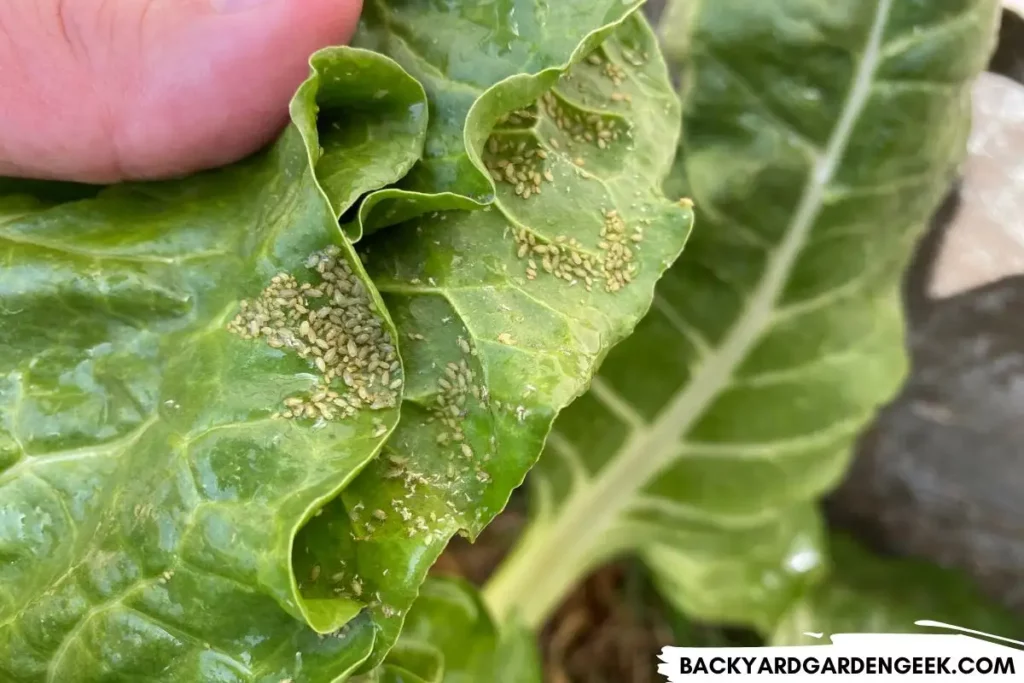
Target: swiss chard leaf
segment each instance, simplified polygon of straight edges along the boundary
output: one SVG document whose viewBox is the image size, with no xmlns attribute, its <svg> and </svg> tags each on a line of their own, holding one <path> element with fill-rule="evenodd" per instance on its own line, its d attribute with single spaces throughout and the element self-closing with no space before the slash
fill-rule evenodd
<svg viewBox="0 0 1024 683">
<path fill-rule="evenodd" d="M 446 3 L 425 1 L 368 0 L 355 42 L 391 56 L 424 85 L 431 103 L 430 127 L 424 157 L 402 183 L 408 189 L 431 193 L 450 192 L 484 202 L 493 197 L 493 186 L 473 161 L 497 117 L 520 105 L 506 103 L 511 98 L 530 102 L 546 90 L 569 65 L 598 46 L 617 24 L 642 4 L 640 0 L 603 0 L 552 3 L 538 0 L 517 0 L 497 3 L 486 0 Z M 476 110 L 474 120 L 466 122 L 471 110 Z"/>
<path fill-rule="evenodd" d="M 706 519 L 693 518 L 675 528 L 669 528 L 663 516 L 651 511 L 634 513 L 632 521 L 646 526 L 647 540 L 657 533 L 658 543 L 644 543 L 641 554 L 652 569 L 656 587 L 681 613 L 708 623 L 746 626 L 763 633 L 770 631 L 784 612 L 825 574 L 827 559 L 822 556 L 822 524 L 814 506 L 805 504 L 782 510 L 771 510 L 762 521 L 751 520 L 734 528 L 724 527 L 710 516 Z"/>
<path fill-rule="evenodd" d="M 401 636 L 382 666 L 362 679 L 358 679 L 360 683 L 477 683 L 484 680 L 499 683 L 539 683 L 541 679 L 539 658 L 533 634 L 518 628 L 513 624 L 503 624 L 500 630 L 495 625 L 475 588 L 465 582 L 453 579 L 431 578 L 424 583 L 420 595 L 410 611 Z"/>
<path fill-rule="evenodd" d="M 694 198 L 699 225 L 685 253 L 659 285 L 652 311 L 632 336 L 612 351 L 588 394 L 560 417 L 533 478 L 536 513 L 519 546 L 486 590 L 499 617 L 514 612 L 536 626 L 586 569 L 611 555 L 635 551 L 645 556 L 674 601 L 696 618 L 723 619 L 767 629 L 823 560 L 811 502 L 831 487 L 844 470 L 851 443 L 876 408 L 897 390 L 904 372 L 899 284 L 909 248 L 940 199 L 962 154 L 969 125 L 969 83 L 986 63 L 999 7 L 995 0 L 835 2 L 717 0 L 711 3 L 681 3 L 668 12 L 674 54 L 682 57 L 683 138 L 670 193 Z M 762 590 L 749 591 L 752 578 Z"/>
<path fill-rule="evenodd" d="M 987 599 L 964 577 L 952 571 L 914 560 L 876 558 L 845 537 L 832 538 L 831 549 L 834 566 L 830 577 L 793 605 L 771 632 L 770 645 L 805 645 L 823 642 L 809 637 L 805 633 L 935 633 L 935 629 L 914 625 L 918 621 L 926 620 L 957 626 L 1003 637 L 1018 639 L 1024 636 L 1024 623 Z"/>
<path fill-rule="evenodd" d="M 358 216 L 346 229 L 354 238 L 432 211 L 477 209 L 495 200 L 494 188 L 481 159 L 484 144 L 498 120 L 512 109 L 527 105 L 549 90 L 568 67 L 595 49 L 619 24 L 642 4 L 642 0 L 603 0 L 552 2 L 537 0 L 517 0 L 497 3 L 490 0 L 443 3 L 426 1 L 372 0 L 366 3 L 355 43 L 388 54 L 425 85 L 430 103 L 430 125 L 423 158 L 397 187 L 372 194 L 361 204 Z"/>
<path fill-rule="evenodd" d="M 381 232 L 361 243 L 361 255 L 398 328 L 408 381 L 400 424 L 381 457 L 344 491 L 333 512 L 307 526 L 303 567 L 321 567 L 319 584 L 309 588 L 325 595 L 338 588 L 328 578 L 341 573 L 346 588 L 352 580 L 381 630 L 374 662 L 378 663 L 394 639 L 427 571 L 452 536 L 460 530 L 473 536 L 500 511 L 536 459 L 555 415 L 583 391 L 608 348 L 628 334 L 649 307 L 655 284 L 683 247 L 693 216 L 687 208 L 665 199 L 660 187 L 670 168 L 678 135 L 679 109 L 651 30 L 635 14 L 598 50 L 577 66 L 536 104 L 511 100 L 509 105 L 524 108 L 502 119 L 484 146 L 483 161 L 498 182 L 493 206 L 476 212 L 441 211 Z M 342 548 L 346 566 L 329 565 L 315 553 L 322 547 Z"/>
<path fill-rule="evenodd" d="M 362 663 L 371 651 L 375 633 L 365 619 L 325 638 L 356 615 L 361 605 L 339 594 L 306 600 L 291 566 L 295 533 L 367 465 L 397 422 L 403 373 L 395 351 L 395 331 L 378 296 L 337 226 L 337 216 L 363 192 L 398 179 L 417 160 L 426 130 L 425 94 L 395 62 L 371 52 L 341 48 L 315 54 L 312 74 L 292 102 L 292 124 L 270 150 L 240 164 L 180 181 L 112 187 L 80 202 L 44 203 L 13 182 L 5 186 L 22 192 L 0 198 L 0 471 L 0 678 L 11 681 L 334 681 Z M 389 88 L 384 97 L 364 98 L 369 83 Z"/>
</svg>

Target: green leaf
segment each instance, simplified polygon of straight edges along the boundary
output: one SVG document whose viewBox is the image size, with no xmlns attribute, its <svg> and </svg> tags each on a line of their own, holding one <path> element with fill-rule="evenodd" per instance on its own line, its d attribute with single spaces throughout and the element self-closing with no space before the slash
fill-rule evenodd
<svg viewBox="0 0 1024 683">
<path fill-rule="evenodd" d="M 431 578 L 424 583 L 419 597 L 410 611 L 401 637 L 381 667 L 358 681 L 388 683 L 477 683 L 484 680 L 499 683 L 539 683 L 541 679 L 539 657 L 533 635 L 513 624 L 503 625 L 499 632 L 475 588 L 467 583 L 453 579 Z"/>
<path fill-rule="evenodd" d="M 776 624 L 780 615 L 822 577 L 827 563 L 822 550 L 822 525 L 814 505 L 805 504 L 781 511 L 772 511 L 764 521 L 724 528 L 713 519 L 693 519 L 673 529 L 662 528 L 666 522 L 656 514 L 635 513 L 633 523 L 650 524 L 641 538 L 642 556 L 652 571 L 657 589 L 679 611 L 708 623 L 747 626 L 766 634 Z"/>
<path fill-rule="evenodd" d="M 376 637 L 366 617 L 337 632 L 361 607 L 344 595 L 302 597 L 300 590 L 309 577 L 291 571 L 295 533 L 367 465 L 397 422 L 401 387 L 383 388 L 381 369 L 349 367 L 354 382 L 368 385 L 365 402 L 337 379 L 330 388 L 349 400 L 351 411 L 310 406 L 324 373 L 301 343 L 248 327 L 259 298 L 277 274 L 286 273 L 311 286 L 300 294 L 276 288 L 266 307 L 289 312 L 285 327 L 300 332 L 298 302 L 322 307 L 330 293 L 310 255 L 330 251 L 348 291 L 331 305 L 357 350 L 387 355 L 396 335 L 382 303 L 337 225 L 337 215 L 365 191 L 398 179 L 417 159 L 426 125 L 423 91 L 398 65 L 381 55 L 341 47 L 315 54 L 312 74 L 292 102 L 292 124 L 270 150 L 240 164 L 180 181 L 112 187 L 82 201 L 52 205 L 47 187 L 7 184 L 19 192 L 0 199 L 0 450 L 0 677 L 7 681 L 335 681 L 366 659 Z M 301 418 L 279 419 L 288 399 L 307 403 Z M 389 86 L 392 95 L 366 101 L 366 83 Z M 324 353 L 349 358 L 338 334 Z M 403 379 L 397 362 L 389 371 L 388 384 Z M 380 153 L 369 154 L 366 145 L 390 139 Z M 313 326 L 325 337 L 326 318 Z M 325 186 L 313 176 L 316 160 Z"/>
<path fill-rule="evenodd" d="M 432 193 L 450 192 L 486 202 L 493 194 L 492 185 L 470 157 L 481 150 L 471 142 L 483 143 L 497 117 L 536 98 L 553 84 L 553 80 L 576 60 L 592 51 L 611 30 L 642 3 L 638 0 L 607 0 L 550 3 L 538 0 L 472 0 L 456 3 L 384 0 L 368 0 L 356 42 L 389 55 L 425 86 L 432 107 L 426 154 L 405 182 L 408 189 Z M 509 99 L 521 99 L 523 103 L 508 105 Z M 477 116 L 467 124 L 471 108 Z"/>
<path fill-rule="evenodd" d="M 307 118 L 304 133 L 308 139 L 318 136 L 321 150 L 316 166 L 317 178 L 339 217 L 363 194 L 377 190 L 400 180 L 421 157 L 426 136 L 428 119 L 426 95 L 421 84 L 407 75 L 395 78 L 395 64 L 374 54 L 372 58 L 350 61 L 345 72 L 320 76 L 335 79 L 331 86 L 320 90 L 313 113 L 319 113 L 316 132 L 308 126 L 315 120 Z M 368 56 L 373 53 L 359 52 Z"/>
<path fill-rule="evenodd" d="M 360 207 L 357 219 L 345 230 L 355 238 L 432 211 L 477 209 L 494 201 L 494 187 L 481 160 L 482 147 L 500 117 L 514 109 L 528 105 L 550 89 L 569 66 L 594 50 L 619 24 L 642 4 L 642 0 L 578 0 L 552 3 L 545 0 L 477 0 L 443 3 L 420 0 L 369 0 L 366 4 L 355 44 L 388 54 L 425 85 L 430 104 L 430 125 L 424 157 L 398 187 L 371 194 Z"/>
<path fill-rule="evenodd" d="M 770 640 L 772 645 L 806 645 L 822 642 L 806 636 L 805 632 L 839 633 L 935 633 L 933 629 L 915 625 L 916 621 L 927 620 L 958 626 L 999 636 L 1018 639 L 1024 636 L 1024 622 L 981 595 L 977 588 L 958 573 L 915 560 L 876 558 L 846 537 L 835 537 L 831 545 L 834 568 L 828 579 L 791 607 L 773 631 Z"/>
<path fill-rule="evenodd" d="M 438 212 L 378 233 L 361 243 L 361 255 L 399 330 L 408 381 L 400 424 L 383 453 L 344 493 L 337 504 L 346 514 L 336 510 L 308 526 L 301 547 L 343 547 L 347 568 L 324 568 L 318 592 L 332 590 L 323 578 L 341 570 L 358 576 L 359 591 L 381 629 L 374 663 L 378 663 L 397 636 L 401 622 L 431 564 L 457 531 L 473 536 L 501 510 L 536 459 L 555 415 L 583 391 L 609 347 L 629 334 L 650 305 L 656 281 L 681 250 L 693 219 L 689 210 L 665 199 L 660 188 L 669 170 L 678 133 L 679 109 L 650 28 L 635 15 L 598 51 L 572 70 L 539 105 L 505 118 L 485 145 L 484 163 L 496 169 L 504 159 L 532 172 L 529 197 L 508 182 L 499 182 L 493 207 L 475 212 Z M 302 566 L 327 566 L 312 551 Z M 545 272 L 545 265 L 567 274 L 568 280 Z"/>
<path fill-rule="evenodd" d="M 809 504 L 834 485 L 844 471 L 852 441 L 873 412 L 896 391 L 904 374 L 899 284 L 909 249 L 946 189 L 965 148 L 970 106 L 970 80 L 985 66 L 999 6 L 994 0 L 919 3 L 900 0 L 830 4 L 811 0 L 717 0 L 667 14 L 685 18 L 681 26 L 662 27 L 683 47 L 683 137 L 671 190 L 694 198 L 699 225 L 682 258 L 660 283 L 652 311 L 630 338 L 612 351 L 588 394 L 560 417 L 534 476 L 535 516 L 521 543 L 485 592 L 498 618 L 514 612 L 536 626 L 588 568 L 612 555 L 639 551 L 674 591 L 668 597 L 699 619 L 726 619 L 764 629 L 823 561 Z M 754 591 L 743 584 L 758 576 L 773 579 Z"/>
</svg>

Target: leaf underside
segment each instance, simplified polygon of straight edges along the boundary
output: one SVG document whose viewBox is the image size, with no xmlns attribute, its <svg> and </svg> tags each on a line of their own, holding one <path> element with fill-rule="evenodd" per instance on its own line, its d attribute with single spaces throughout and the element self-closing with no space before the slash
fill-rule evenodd
<svg viewBox="0 0 1024 683">
<path fill-rule="evenodd" d="M 337 216 L 364 192 L 397 180 L 418 158 L 425 134 L 426 106 L 423 89 L 390 59 L 370 52 L 339 47 L 313 56 L 313 73 L 292 102 L 293 123 L 271 149 L 239 165 L 180 181 L 112 187 L 78 202 L 41 201 L 23 191 L 0 198 L 0 499 L 0 678 L 12 681 L 331 681 L 346 675 L 369 655 L 375 635 L 365 623 L 327 638 L 317 635 L 349 622 L 360 606 L 344 596 L 318 602 L 301 599 L 292 570 L 292 542 L 300 527 L 368 464 L 397 421 L 403 370 L 383 346 L 397 336 L 380 300 L 337 226 Z M 335 311 L 357 349 L 389 354 L 390 388 L 371 384 L 371 399 L 322 409 L 311 405 L 325 371 L 316 364 L 332 352 L 357 382 L 367 379 L 366 358 L 348 357 L 340 334 L 314 355 L 308 339 L 279 343 L 285 327 L 298 332 L 299 303 Z M 331 299 L 326 279 L 307 259 L 324 249 L 332 252 L 346 290 L 344 306 Z M 256 302 L 277 274 L 308 284 L 302 294 L 277 285 L 274 297 Z M 264 321 L 245 314 L 241 301 L 298 315 Z M 370 101 L 361 96 L 369 83 L 388 83 L 391 94 Z M 341 179 L 342 167 L 357 158 L 364 170 L 360 180 Z M 351 328 L 354 319 L 371 328 L 374 349 Z M 292 418 L 286 399 L 303 404 L 302 415 Z M 351 394 L 340 380 L 330 386 L 338 397 Z M 387 139 L 387 147 L 369 155 L 366 146 Z M 314 177 L 314 160 L 325 173 L 324 187 Z"/>
<path fill-rule="evenodd" d="M 989 0 L 916 3 L 891 0 L 863 3 L 715 1 L 670 6 L 663 31 L 682 60 L 683 138 L 668 193 L 694 199 L 698 226 L 682 257 L 659 284 L 652 310 L 629 339 L 611 351 L 590 391 L 561 415 L 532 476 L 535 516 L 517 549 L 488 589 L 488 600 L 500 614 L 516 612 L 535 626 L 587 568 L 618 553 L 640 553 L 654 570 L 667 597 L 694 618 L 749 625 L 766 632 L 825 564 L 815 502 L 843 473 L 853 439 L 875 410 L 897 390 L 904 372 L 899 283 L 908 252 L 945 191 L 964 150 L 969 124 L 969 86 L 988 56 L 999 3 Z"/>
<path fill-rule="evenodd" d="M 480 157 L 482 146 L 499 120 L 511 110 L 530 104 L 551 88 L 568 67 L 593 51 L 628 16 L 642 4 L 641 0 L 600 0 L 551 3 L 539 0 L 523 0 L 510 11 L 507 6 L 487 0 L 449 3 L 442 8 L 438 3 L 373 1 L 366 3 L 355 44 L 388 54 L 424 84 L 430 101 L 430 123 L 422 160 L 395 186 L 369 195 L 345 230 L 354 239 L 433 211 L 479 209 L 495 201 L 494 188 Z"/>
<path fill-rule="evenodd" d="M 375 234 L 359 243 L 360 254 L 399 331 L 407 378 L 401 421 L 382 454 L 332 505 L 332 512 L 306 527 L 297 559 L 300 574 L 315 573 L 321 578 L 305 594 L 325 595 L 338 588 L 329 578 L 341 573 L 346 584 L 355 577 L 379 634 L 373 664 L 379 663 L 393 641 L 427 571 L 454 533 L 477 534 L 503 507 L 535 461 L 555 415 L 583 391 L 607 349 L 627 335 L 649 307 L 654 284 L 683 248 L 693 217 L 687 208 L 665 199 L 660 188 L 671 166 L 680 112 L 653 35 L 640 16 L 629 15 L 602 46 L 587 56 L 536 101 L 522 99 L 538 87 L 523 80 L 502 85 L 515 92 L 501 96 L 517 108 L 500 119 L 474 152 L 487 172 L 494 203 L 479 211 L 436 211 Z M 327 565 L 315 549 L 329 546 L 342 549 L 345 566 Z"/>
<path fill-rule="evenodd" d="M 292 105 L 292 124 L 271 150 L 230 168 L 175 182 L 114 187 L 95 194 L 4 182 L 0 210 L 0 236 L 10 267 L 1 272 L 3 373 L 0 388 L 0 673 L 15 681 L 334 681 L 377 666 L 391 647 L 428 568 L 454 532 L 476 533 L 500 510 L 534 461 L 555 414 L 584 390 L 597 364 L 648 310 L 655 282 L 683 248 L 693 214 L 661 194 L 678 136 L 679 107 L 651 31 L 629 4 L 608 2 L 553 9 L 497 69 L 481 80 L 473 100 L 450 99 L 445 85 L 463 65 L 444 59 L 424 89 L 386 56 L 352 48 L 323 51 Z M 438 144 L 447 144 L 466 187 L 416 181 L 387 203 L 405 222 L 362 242 L 358 256 L 336 224 L 361 195 L 397 181 Z M 465 9 L 402 2 L 424 29 Z M 499 31 L 474 49 L 503 51 L 508 37 Z M 428 131 L 427 110 L 435 123 L 444 107 L 452 120 Z M 487 15 L 467 19 L 486 28 Z"/>
</svg>

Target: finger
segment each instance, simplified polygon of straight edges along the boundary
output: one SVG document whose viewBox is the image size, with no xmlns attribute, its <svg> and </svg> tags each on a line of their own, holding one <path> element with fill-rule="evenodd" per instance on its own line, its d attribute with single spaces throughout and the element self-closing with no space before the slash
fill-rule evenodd
<svg viewBox="0 0 1024 683">
<path fill-rule="evenodd" d="M 5 0 L 0 3 L 0 174 L 106 183 L 124 179 L 150 179 L 182 174 L 235 161 L 267 143 L 286 124 L 289 99 L 308 72 L 308 55 L 322 47 L 348 41 L 358 20 L 361 0 Z"/>
</svg>

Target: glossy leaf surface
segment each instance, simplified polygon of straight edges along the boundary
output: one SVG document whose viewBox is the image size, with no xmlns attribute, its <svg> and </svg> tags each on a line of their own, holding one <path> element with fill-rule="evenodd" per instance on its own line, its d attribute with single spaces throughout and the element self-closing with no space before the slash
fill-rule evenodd
<svg viewBox="0 0 1024 683">
<path fill-rule="evenodd" d="M 612 351 L 587 395 L 569 408 L 557 422 L 534 477 L 535 517 L 518 548 L 486 591 L 498 615 L 515 613 L 536 626 L 587 568 L 616 554 L 639 551 L 660 577 L 668 598 L 698 619 L 723 620 L 768 629 L 824 562 L 812 502 L 838 481 L 858 431 L 901 382 L 904 371 L 899 285 L 907 253 L 941 198 L 964 151 L 969 124 L 970 82 L 986 63 L 999 7 L 993 0 L 824 2 L 811 0 L 719 0 L 703 3 L 680 2 L 665 15 L 674 23 L 660 28 L 682 63 L 683 139 L 669 194 L 692 197 L 698 211 L 697 229 L 683 256 L 659 285 L 653 309 L 631 337 Z"/>
<path fill-rule="evenodd" d="M 344 570 L 347 583 L 357 574 L 361 595 L 382 630 L 375 659 L 378 663 L 400 630 L 401 621 L 429 567 L 455 532 L 478 533 L 501 509 L 535 461 L 555 415 L 583 391 L 608 349 L 630 332 L 649 307 L 655 283 L 681 250 L 693 219 L 688 209 L 665 199 L 660 188 L 670 168 L 678 135 L 679 109 L 649 27 L 637 16 L 626 21 L 608 42 L 572 70 L 538 106 L 504 119 L 484 146 L 483 162 L 504 180 L 491 189 L 497 198 L 490 208 L 472 212 L 437 212 L 380 232 L 360 244 L 361 255 L 397 326 L 408 379 L 401 421 L 381 457 L 346 490 L 337 505 L 346 509 L 347 525 L 334 513 L 310 524 L 303 547 L 343 547 L 347 567 L 328 566 L 311 552 L 303 566 L 321 568 L 318 591 L 324 595 L 335 588 L 326 578 Z M 508 162 L 516 168 L 511 183 L 504 174 Z"/>
<path fill-rule="evenodd" d="M 493 186 L 481 161 L 483 146 L 498 119 L 514 109 L 529 104 L 551 88 L 566 69 L 592 51 L 642 3 L 638 0 L 577 0 L 553 3 L 546 0 L 476 0 L 442 3 L 425 0 L 374 0 L 367 2 L 355 43 L 390 55 L 425 86 L 430 104 L 430 125 L 423 158 L 397 187 L 372 194 L 360 207 L 358 219 L 346 228 L 353 238 L 437 210 L 474 210 L 495 200 Z"/>
<path fill-rule="evenodd" d="M 455 3 L 442 3 L 425 0 L 368 0 L 356 42 L 389 55 L 425 86 L 432 108 L 425 156 L 404 183 L 409 189 L 433 193 L 450 192 L 485 201 L 494 193 L 489 181 L 472 162 L 475 147 L 485 140 L 497 117 L 531 101 L 552 85 L 554 79 L 582 54 L 590 53 L 613 28 L 641 4 L 638 0 L 597 0 L 590 2 L 549 2 L 545 0 L 473 0 Z M 471 109 L 476 110 L 474 120 L 467 124 Z"/>
<path fill-rule="evenodd" d="M 409 614 L 402 635 L 382 666 L 363 678 L 357 679 L 358 683 L 476 683 L 483 681 L 498 683 L 539 683 L 541 679 L 539 660 L 533 635 L 506 623 L 499 632 L 474 587 L 460 580 L 430 577 L 424 584 L 420 595 Z"/>
<path fill-rule="evenodd" d="M 399 385 L 390 401 L 340 420 L 340 409 L 311 407 L 326 353 L 298 354 L 299 344 L 268 344 L 276 318 L 246 323 L 244 335 L 227 330 L 244 300 L 252 303 L 280 272 L 312 285 L 303 294 L 278 288 L 266 305 L 273 309 L 303 300 L 311 307 L 324 305 L 326 281 L 307 260 L 315 252 L 332 248 L 351 268 L 343 316 L 357 315 L 385 342 L 396 335 L 379 299 L 337 226 L 337 216 L 363 192 L 397 180 L 417 159 L 427 124 L 423 90 L 398 65 L 381 55 L 344 48 L 317 53 L 312 75 L 292 101 L 292 124 L 270 150 L 235 166 L 180 181 L 112 187 L 82 201 L 44 203 L 24 191 L 0 197 L 0 566 L 0 679 L 19 682 L 156 681 L 335 681 L 363 662 L 373 645 L 374 632 L 365 618 L 336 633 L 360 608 L 343 594 L 307 600 L 292 569 L 292 543 L 298 529 L 367 465 L 398 420 Z M 308 406 L 296 419 L 279 418 L 292 398 Z M 390 84 L 390 96 L 365 99 L 368 84 Z M 11 183 L 6 187 L 54 197 L 45 187 Z M 388 381 L 402 379 L 397 362 Z M 315 181 L 314 162 L 325 184 Z"/>
</svg>

